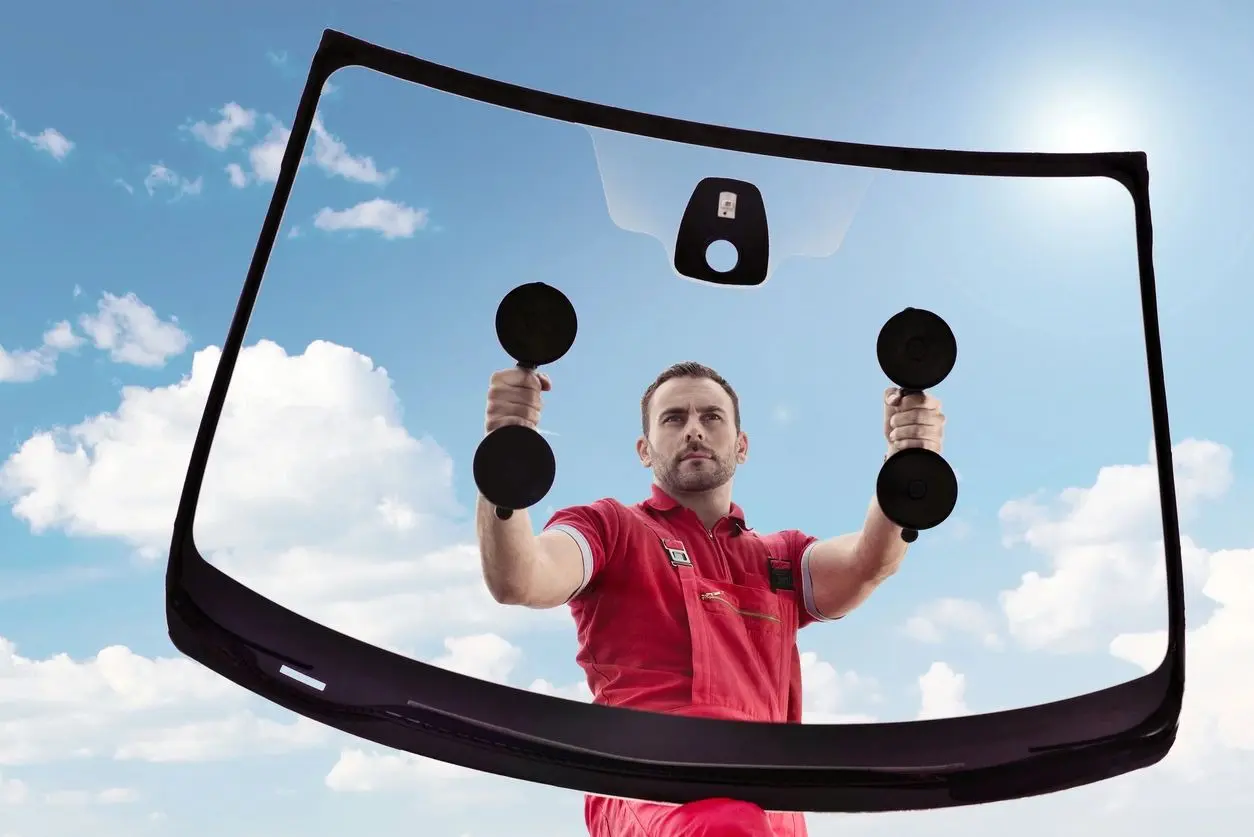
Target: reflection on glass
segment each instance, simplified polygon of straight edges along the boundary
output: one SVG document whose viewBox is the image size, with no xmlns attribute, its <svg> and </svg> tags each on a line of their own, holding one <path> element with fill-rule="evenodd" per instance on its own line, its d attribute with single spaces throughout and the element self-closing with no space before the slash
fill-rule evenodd
<svg viewBox="0 0 1254 837">
<path fill-rule="evenodd" d="M 538 120 L 351 70 L 339 74 L 370 107 L 324 102 L 226 405 L 197 518 L 196 541 L 209 560 L 261 594 L 354 637 L 467 674 L 549 694 L 651 710 L 768 721 L 902 720 L 998 709 L 965 685 L 997 679 L 1017 706 L 1053 700 L 1128 679 L 1159 659 L 1142 648 L 1166 612 L 1130 208 L 1116 184 L 1091 204 L 1052 201 L 1042 183 L 870 172 L 684 147 Z M 758 288 L 730 290 L 679 279 L 672 265 L 677 222 L 696 183 L 704 177 L 741 178 L 761 189 L 770 225 L 770 279 Z M 543 501 L 503 522 L 478 502 L 469 462 L 485 431 L 508 419 L 535 425 L 557 454 L 556 483 Z M 907 443 L 943 448 L 962 489 L 954 514 L 908 546 L 872 500 L 884 455 Z M 521 372 L 496 342 L 496 305 L 514 286 L 542 281 L 563 291 L 578 312 L 579 335 L 569 354 L 534 373 Z M 954 372 L 927 395 L 904 404 L 876 362 L 876 338 L 887 318 L 911 306 L 937 312 L 955 333 L 960 353 Z M 1207 496 L 1214 450 L 1181 445 L 1176 465 L 1183 507 Z M 285 129 L 281 124 L 236 163 L 247 179 L 272 180 Z M 942 637 L 979 648 L 959 672 L 932 649 Z M 891 682 L 858 675 L 888 657 L 897 663 Z M 1012 651 L 1090 650 L 1083 663 Z M 191 386 L 209 379 L 216 355 L 200 354 Z M 366 136 L 394 139 L 364 148 Z"/>
</svg>

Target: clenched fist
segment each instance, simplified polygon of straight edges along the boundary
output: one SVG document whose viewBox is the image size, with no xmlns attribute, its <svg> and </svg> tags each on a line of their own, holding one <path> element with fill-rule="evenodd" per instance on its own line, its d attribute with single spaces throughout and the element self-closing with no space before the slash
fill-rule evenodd
<svg viewBox="0 0 1254 837">
<path fill-rule="evenodd" d="M 903 396 L 900 389 L 893 387 L 886 390 L 884 400 L 884 433 L 889 445 L 889 455 L 906 448 L 922 447 L 941 454 L 945 421 L 940 401 L 924 393 L 913 393 Z"/>
<path fill-rule="evenodd" d="M 551 390 L 551 383 L 547 375 L 534 370 L 515 367 L 493 373 L 490 379 L 487 397 L 485 420 L 485 434 L 505 425 L 520 425 L 532 428 L 537 428 L 543 404 L 541 393 Z"/>
</svg>

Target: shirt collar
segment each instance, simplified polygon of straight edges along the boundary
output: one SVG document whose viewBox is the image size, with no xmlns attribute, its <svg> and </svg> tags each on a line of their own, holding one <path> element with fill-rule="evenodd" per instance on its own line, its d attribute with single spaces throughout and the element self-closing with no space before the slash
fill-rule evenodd
<svg viewBox="0 0 1254 837">
<path fill-rule="evenodd" d="M 679 503 L 656 484 L 652 484 L 651 496 L 643 504 L 659 512 L 667 512 L 680 507 Z M 745 522 L 743 511 L 734 501 L 731 505 L 728 517 L 743 529 L 749 529 Z"/>
</svg>

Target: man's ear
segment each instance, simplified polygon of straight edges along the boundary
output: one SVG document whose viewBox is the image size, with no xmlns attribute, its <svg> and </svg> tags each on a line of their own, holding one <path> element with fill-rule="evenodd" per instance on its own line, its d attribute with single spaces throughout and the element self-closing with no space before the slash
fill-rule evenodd
<svg viewBox="0 0 1254 837">
<path fill-rule="evenodd" d="M 636 448 L 639 459 L 644 467 L 651 467 L 651 459 L 649 455 L 649 449 L 648 440 L 641 436 L 637 441 Z"/>
<path fill-rule="evenodd" d="M 737 444 L 737 460 L 738 464 L 742 464 L 746 461 L 749 447 L 749 441 L 746 433 L 742 431 L 738 433 Z"/>
</svg>

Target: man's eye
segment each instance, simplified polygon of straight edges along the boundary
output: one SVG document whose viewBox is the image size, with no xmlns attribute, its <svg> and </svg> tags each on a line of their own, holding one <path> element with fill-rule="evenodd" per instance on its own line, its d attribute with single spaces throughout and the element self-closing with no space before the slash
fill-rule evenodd
<svg viewBox="0 0 1254 837">
<path fill-rule="evenodd" d="M 707 414 L 705 418 L 708 420 L 721 420 L 721 415 L 712 413 L 711 414 Z"/>
</svg>

